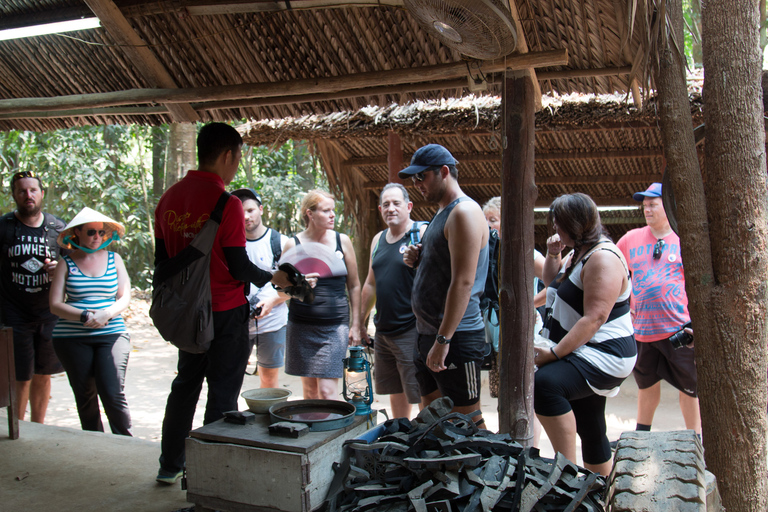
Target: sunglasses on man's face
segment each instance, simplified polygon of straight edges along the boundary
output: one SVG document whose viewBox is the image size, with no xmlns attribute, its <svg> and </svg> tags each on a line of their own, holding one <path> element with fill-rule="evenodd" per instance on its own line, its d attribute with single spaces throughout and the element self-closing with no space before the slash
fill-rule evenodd
<svg viewBox="0 0 768 512">
<path fill-rule="evenodd" d="M 107 231 L 103 230 L 89 229 L 85 231 L 86 236 L 91 237 L 95 236 L 98 232 L 99 237 L 104 237 Z"/>
<path fill-rule="evenodd" d="M 665 244 L 664 240 L 660 239 L 659 239 L 654 246 L 653 255 L 653 259 L 660 259 L 662 255 L 662 251 Z"/>
<path fill-rule="evenodd" d="M 411 176 L 414 183 L 417 182 L 423 182 L 425 178 L 425 173 L 429 172 L 433 172 L 437 170 L 435 169 L 427 169 Z"/>
</svg>

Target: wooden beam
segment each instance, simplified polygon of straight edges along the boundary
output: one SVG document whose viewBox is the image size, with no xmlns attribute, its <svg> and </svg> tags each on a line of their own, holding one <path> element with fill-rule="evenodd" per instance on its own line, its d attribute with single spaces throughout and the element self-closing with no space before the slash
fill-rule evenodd
<svg viewBox="0 0 768 512">
<path fill-rule="evenodd" d="M 628 16 L 625 7 L 625 0 L 614 0 L 614 10 L 615 18 L 619 31 L 619 38 L 623 56 L 626 62 L 633 65 L 634 59 L 630 49 L 629 33 L 628 28 Z M 635 106 L 638 109 L 642 108 L 642 96 L 640 92 L 637 74 L 640 71 L 638 62 L 637 68 L 630 66 L 630 88 Z M 635 73 L 633 76 L 633 70 Z"/>
<path fill-rule="evenodd" d="M 273 97 L 289 95 L 337 92 L 350 89 L 379 86 L 383 84 L 394 85 L 452 79 L 467 76 L 467 62 L 452 63 L 424 67 L 370 72 L 326 78 L 317 78 L 265 83 L 257 83 L 182 89 L 137 89 L 104 93 L 41 98 L 31 98 L 0 100 L 0 113 L 23 112 L 36 112 L 80 108 L 88 108 L 146 103 L 183 103 L 195 101 L 230 100 L 257 97 Z M 567 50 L 553 50 L 508 57 L 504 60 L 486 61 L 481 64 L 484 73 L 495 73 L 506 69 L 517 70 L 532 67 L 566 65 L 568 60 Z"/>
<path fill-rule="evenodd" d="M 267 0 L 217 2 L 216 0 L 163 0 L 151 2 L 137 2 L 133 0 L 116 0 L 116 4 L 126 18 L 131 18 L 154 15 L 176 14 L 181 16 L 192 15 L 208 15 L 242 13 L 273 12 L 289 10 L 311 10 L 352 7 L 378 7 L 382 6 L 398 8 L 403 8 L 403 0 L 295 0 L 290 2 Z M 0 29 L 13 28 L 72 20 L 90 15 L 89 9 L 82 5 L 51 9 L 43 9 L 31 14 L 5 16 L 0 19 Z"/>
<path fill-rule="evenodd" d="M 126 55 L 151 87 L 160 87 L 170 89 L 178 88 L 177 84 L 155 55 L 146 45 L 123 15 L 118 7 L 110 0 L 85 0 L 85 2 L 100 20 L 102 25 Z M 170 112 L 174 121 L 192 123 L 200 120 L 199 114 L 188 104 L 181 103 L 177 104 L 168 103 L 164 105 Z"/>
<path fill-rule="evenodd" d="M 616 159 L 660 157 L 664 155 L 661 149 L 653 150 L 606 151 L 584 152 L 577 151 L 569 152 L 560 152 L 540 153 L 536 154 L 536 160 L 543 161 L 557 161 L 590 160 Z"/>
<path fill-rule="evenodd" d="M 534 323 L 533 256 L 534 239 L 533 226 L 533 207 L 537 194 L 534 178 L 535 103 L 533 95 L 533 84 L 528 76 L 507 75 L 502 97 L 503 110 L 502 125 L 507 141 L 502 160 L 502 191 L 499 278 L 500 331 L 503 335 L 498 358 L 499 366 L 499 433 L 509 433 L 512 439 L 525 447 L 532 446 L 534 425 L 533 394 L 534 359 L 533 354 Z"/>
<path fill-rule="evenodd" d="M 595 160 L 608 159 L 618 159 L 659 157 L 663 156 L 662 150 L 631 150 L 627 151 L 576 152 L 565 152 L 537 153 L 534 158 L 539 161 Z M 501 161 L 501 157 L 496 153 L 485 153 L 483 154 L 467 154 L 455 155 L 455 157 L 460 163 L 475 162 Z M 385 165 L 387 161 L 386 157 L 371 157 L 369 158 L 354 158 L 343 162 L 343 167 L 352 167 L 378 165 Z M 411 158 L 412 154 L 403 154 L 403 158 L 407 160 Z"/>
<path fill-rule="evenodd" d="M 652 183 L 653 182 L 661 182 L 662 174 L 643 174 L 641 175 L 609 175 L 587 176 L 555 176 L 537 177 L 535 181 L 536 185 L 583 185 L 606 184 Z M 495 186 L 501 185 L 501 176 L 496 177 L 466 178 L 461 180 L 461 186 L 466 187 Z M 388 182 L 380 181 L 370 181 L 365 184 L 363 188 L 367 190 L 379 190 Z"/>
<path fill-rule="evenodd" d="M 612 216 L 610 211 L 606 211 L 600 212 L 601 222 L 604 225 L 623 225 L 627 224 L 636 225 L 645 225 L 646 223 L 645 219 L 638 206 L 638 213 L 631 216 Z M 547 216 L 546 212 L 540 215 L 537 211 L 535 214 L 534 225 L 538 226 L 547 225 Z"/>
<path fill-rule="evenodd" d="M 538 80 L 547 80 L 571 78 L 582 78 L 628 74 L 631 72 L 631 66 L 625 66 L 623 67 L 610 67 L 598 68 L 576 69 L 569 69 L 550 71 L 541 71 L 537 74 Z"/>
<path fill-rule="evenodd" d="M 392 183 L 398 183 L 402 184 L 405 180 L 399 179 L 398 172 L 403 169 L 403 159 L 401 138 L 395 131 L 388 131 L 388 153 L 387 158 L 388 162 L 388 181 Z"/>
<path fill-rule="evenodd" d="M 263 1 L 239 2 L 195 2 L 199 5 L 188 5 L 185 10 L 192 15 L 212 15 L 259 12 L 276 12 L 290 10 L 308 10 L 353 7 L 377 7 L 382 6 L 403 7 L 403 0 L 305 0 L 281 1 L 261 0 Z M 174 1 L 174 4 L 180 2 Z"/>
<path fill-rule="evenodd" d="M 520 17 L 515 0 L 507 0 L 506 4 L 509 10 L 514 23 L 517 37 L 516 40 L 517 46 L 516 51 L 522 54 L 529 53 L 530 49 L 525 38 L 525 32 L 521 22 Z M 539 81 L 542 80 L 538 75 L 534 68 L 529 68 L 525 71 L 531 77 L 534 89 L 533 93 L 535 110 L 540 110 L 542 107 L 542 95 Z"/>
<path fill-rule="evenodd" d="M 417 92 L 467 88 L 467 82 L 464 78 L 443 81 L 352 89 L 331 93 L 310 94 L 220 101 L 197 102 L 190 105 L 198 112 L 224 109 L 296 104 L 385 95 L 396 95 Z M 0 120 L 19 119 L 67 118 L 90 116 L 158 115 L 169 114 L 169 109 L 163 106 L 134 107 L 128 106 L 107 107 L 31 112 L 17 112 L 0 114 Z M 637 124 L 624 123 L 617 126 L 614 122 L 612 126 L 588 127 L 569 127 L 570 131 L 599 131 L 617 129 L 657 129 L 647 123 Z M 548 79 L 561 73 L 566 73 L 574 70 L 539 72 L 539 78 L 545 73 Z M 485 136 L 490 134 L 484 130 L 470 133 L 471 136 Z M 561 127 L 551 128 L 537 128 L 537 131 L 559 131 Z M 598 68 L 593 70 L 598 77 L 602 71 Z M 589 70 L 578 70 L 585 72 Z"/>
<path fill-rule="evenodd" d="M 662 174 L 625 175 L 607 175 L 585 176 L 556 176 L 536 177 L 536 185 L 576 185 L 599 184 L 615 184 L 638 183 L 646 183 L 659 182 Z"/>
<path fill-rule="evenodd" d="M 631 196 L 625 197 L 592 197 L 598 207 L 637 207 L 638 203 L 633 200 Z M 534 207 L 536 208 L 548 208 L 556 197 L 541 197 L 536 200 Z M 421 201 L 418 202 L 414 201 L 414 209 L 435 209 L 435 204 Z M 415 188 L 409 185 L 408 188 L 409 194 L 413 193 L 414 198 L 420 197 Z"/>
</svg>

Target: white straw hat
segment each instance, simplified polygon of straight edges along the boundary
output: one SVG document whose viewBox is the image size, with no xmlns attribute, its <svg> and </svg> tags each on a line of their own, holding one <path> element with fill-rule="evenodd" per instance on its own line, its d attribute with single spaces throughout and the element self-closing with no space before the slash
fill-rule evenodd
<svg viewBox="0 0 768 512">
<path fill-rule="evenodd" d="M 67 225 L 57 238 L 57 243 L 62 247 L 66 249 L 73 249 L 70 244 L 64 242 L 65 237 L 74 237 L 74 228 L 89 223 L 96 222 L 100 222 L 104 224 L 104 228 L 106 232 L 105 239 L 111 238 L 114 231 L 116 231 L 120 237 L 124 236 L 125 230 L 123 225 L 106 216 L 87 207 L 84 207 Z"/>
</svg>

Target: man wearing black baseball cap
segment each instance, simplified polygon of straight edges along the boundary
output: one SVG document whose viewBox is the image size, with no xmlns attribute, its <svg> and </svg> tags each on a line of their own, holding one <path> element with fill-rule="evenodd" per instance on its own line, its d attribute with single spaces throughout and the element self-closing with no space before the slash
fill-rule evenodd
<svg viewBox="0 0 768 512">
<path fill-rule="evenodd" d="M 399 178 L 411 178 L 415 187 L 429 201 L 437 204 L 439 209 L 423 236 L 421 244 L 409 246 L 404 253 L 404 263 L 417 268 L 411 299 L 418 333 L 416 368 L 423 407 L 442 396 L 448 396 L 454 403 L 453 411 L 468 414 L 480 409 L 480 370 L 484 355 L 485 335 L 479 301 L 486 279 L 488 264 L 488 229 L 481 207 L 463 192 L 458 183 L 457 162 L 445 147 L 435 144 L 430 144 L 417 150 L 413 155 L 410 166 L 399 172 Z M 482 424 L 482 415 L 474 419 Z"/>
<path fill-rule="evenodd" d="M 632 198 L 641 202 L 647 226 L 629 231 L 616 244 L 628 262 L 632 277 L 633 292 L 631 304 L 631 311 L 638 349 L 637 361 L 633 373 L 638 386 L 638 401 L 637 430 L 650 430 L 655 411 L 660 401 L 661 379 L 665 380 L 679 390 L 679 401 L 686 428 L 694 430 L 697 434 L 701 434 L 701 423 L 697 393 L 697 379 L 693 347 L 674 345 L 669 339 L 690 323 L 679 237 L 671 228 L 662 203 L 662 183 L 652 183 L 646 190 L 635 193 Z"/>
</svg>

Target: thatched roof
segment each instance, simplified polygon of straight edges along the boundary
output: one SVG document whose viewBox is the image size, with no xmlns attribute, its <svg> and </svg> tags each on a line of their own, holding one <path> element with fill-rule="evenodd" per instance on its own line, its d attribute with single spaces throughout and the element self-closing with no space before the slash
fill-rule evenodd
<svg viewBox="0 0 768 512">
<path fill-rule="evenodd" d="M 380 105 L 459 96 L 468 91 L 467 75 L 488 80 L 488 93 L 499 94 L 502 75 L 446 46 L 420 26 L 402 0 L 294 0 L 290 2 L 256 0 L 87 0 L 6 0 L 0 3 L 0 30 L 98 14 L 103 27 L 64 34 L 0 41 L 0 130 L 17 129 L 44 130 L 88 124 L 117 123 L 154 124 L 194 120 L 268 119 L 328 112 L 356 111 L 366 105 Z M 629 70 L 643 41 L 637 29 L 631 41 L 624 41 L 628 18 L 620 2 L 609 0 L 479 0 L 509 9 L 519 30 L 517 52 L 508 58 L 510 62 L 522 54 L 568 50 L 569 63 L 536 68 L 542 93 L 625 94 L 630 89 Z M 63 97 L 81 94 L 65 107 L 61 102 L 43 107 L 43 101 L 31 101 L 37 109 L 3 108 L 4 100 Z M 434 66 L 457 64 L 461 71 L 450 78 L 434 74 Z M 375 81 L 364 81 L 379 71 Z M 403 79 L 401 72 L 416 72 Z M 114 93 L 106 98 L 92 95 Z M 331 83 L 336 76 L 345 79 Z"/>
<path fill-rule="evenodd" d="M 464 190 L 480 204 L 501 193 L 501 102 L 499 97 L 485 95 L 442 100 L 415 101 L 405 105 L 373 106 L 352 111 L 250 122 L 241 128 L 245 141 L 252 145 L 278 145 L 290 139 L 312 141 L 319 147 L 333 184 L 345 192 L 345 198 L 358 197 L 359 208 L 375 208 L 378 193 L 389 178 L 388 155 L 388 136 L 391 131 L 400 136 L 405 166 L 414 150 L 427 143 L 439 143 L 450 149 L 459 161 L 460 182 Z M 662 145 L 653 101 L 647 103 L 645 108 L 637 109 L 622 95 L 589 96 L 573 94 L 566 97 L 547 96 L 542 103 L 543 107 L 536 115 L 535 150 L 535 173 L 539 197 L 537 205 L 545 208 L 560 194 L 579 191 L 590 194 L 600 206 L 636 206 L 631 194 L 662 178 Z M 616 237 L 644 222 L 639 210 L 616 210 L 602 214 L 610 232 Z M 413 194 L 414 218 L 429 219 L 435 212 L 435 206 L 424 202 L 409 182 L 404 182 Z M 694 81 L 691 90 L 691 111 L 694 125 L 701 119 L 701 98 L 699 89 Z M 541 244 L 546 235 L 543 213 L 537 213 L 537 241 Z"/>
</svg>

